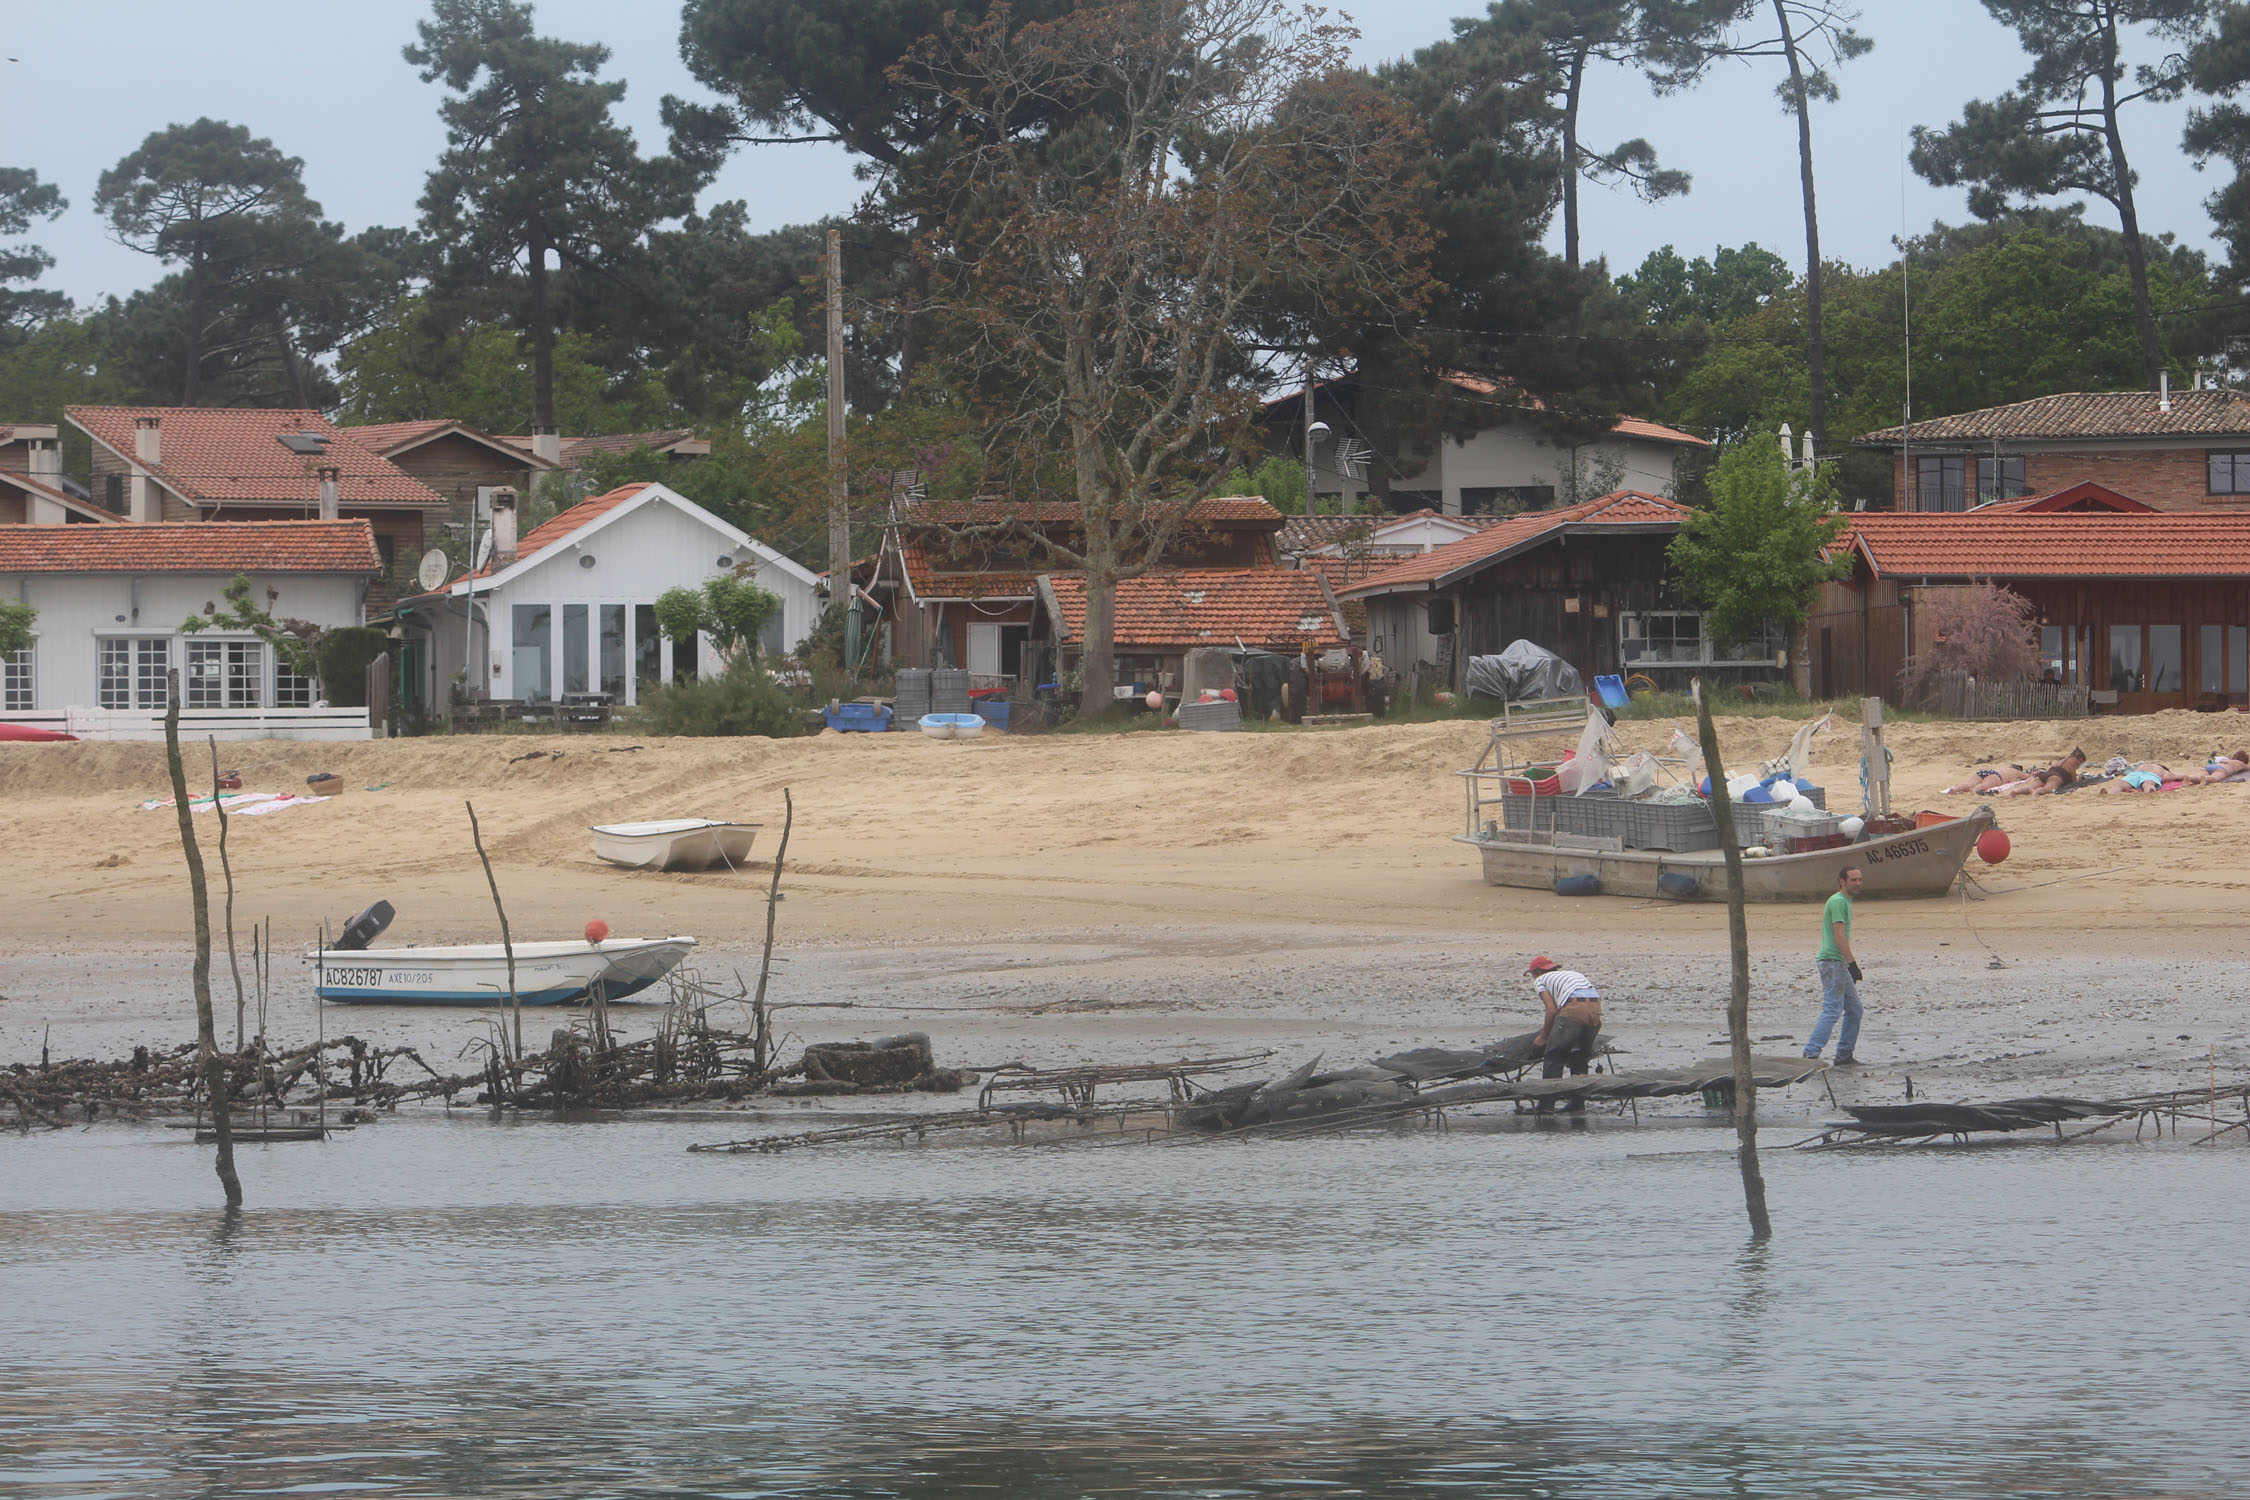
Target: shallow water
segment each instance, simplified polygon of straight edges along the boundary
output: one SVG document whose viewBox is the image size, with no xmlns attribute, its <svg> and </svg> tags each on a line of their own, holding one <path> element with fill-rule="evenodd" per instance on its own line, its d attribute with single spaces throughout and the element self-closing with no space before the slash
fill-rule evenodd
<svg viewBox="0 0 2250 1500">
<path fill-rule="evenodd" d="M 1748 1250 L 1726 1136 L 1688 1128 L 1462 1126 L 1435 1132 L 1190 1148 L 863 1147 L 763 1157 L 687 1156 L 684 1144 L 740 1132 L 706 1122 L 519 1123 L 393 1118 L 326 1143 L 246 1148 L 249 1207 L 232 1222 L 216 1208 L 208 1151 L 127 1126 L 0 1140 L 0 1492 L 35 1497 L 288 1494 L 664 1496 L 1180 1495 L 1905 1496 L 2237 1494 L 2250 1473 L 2243 1306 L 2250 1153 L 2126 1142 L 1884 1154 L 1789 1155 L 1767 1140 L 1776 1239 Z"/>
</svg>

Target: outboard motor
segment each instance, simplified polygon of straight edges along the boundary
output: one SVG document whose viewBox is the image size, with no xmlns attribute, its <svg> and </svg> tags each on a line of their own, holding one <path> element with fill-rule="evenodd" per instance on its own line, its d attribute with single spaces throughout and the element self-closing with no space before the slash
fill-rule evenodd
<svg viewBox="0 0 2250 1500">
<path fill-rule="evenodd" d="M 378 900 L 349 921 L 329 945 L 330 951 L 357 951 L 366 949 L 372 941 L 386 930 L 395 917 L 395 910 L 389 901 Z"/>
</svg>

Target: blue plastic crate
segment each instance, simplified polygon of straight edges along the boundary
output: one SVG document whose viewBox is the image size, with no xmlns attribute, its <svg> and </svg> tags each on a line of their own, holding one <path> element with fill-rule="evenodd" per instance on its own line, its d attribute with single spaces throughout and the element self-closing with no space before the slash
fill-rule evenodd
<svg viewBox="0 0 2250 1500">
<path fill-rule="evenodd" d="M 843 732 L 887 732 L 891 727 L 893 715 L 890 707 L 882 704 L 851 702 L 831 706 L 824 711 L 824 721 L 829 728 Z"/>
<path fill-rule="evenodd" d="M 1010 726 L 1012 702 L 1004 698 L 985 698 L 975 700 L 974 711 L 996 730 L 1007 731 Z"/>
</svg>

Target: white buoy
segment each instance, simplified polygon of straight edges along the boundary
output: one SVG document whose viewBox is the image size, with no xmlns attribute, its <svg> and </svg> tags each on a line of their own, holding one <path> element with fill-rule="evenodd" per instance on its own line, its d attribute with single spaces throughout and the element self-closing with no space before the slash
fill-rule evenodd
<svg viewBox="0 0 2250 1500">
<path fill-rule="evenodd" d="M 1858 816 L 1848 816 L 1841 822 L 1839 830 L 1848 840 L 1858 840 L 1865 829 L 1865 820 Z"/>
</svg>

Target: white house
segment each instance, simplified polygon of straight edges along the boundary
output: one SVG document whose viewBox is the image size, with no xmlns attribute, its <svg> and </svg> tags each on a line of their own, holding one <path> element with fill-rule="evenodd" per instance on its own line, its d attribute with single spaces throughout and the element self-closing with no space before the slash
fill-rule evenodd
<svg viewBox="0 0 2250 1500">
<path fill-rule="evenodd" d="M 1598 441 L 1574 446 L 1552 442 L 1535 422 L 1538 403 L 1486 378 L 1455 372 L 1442 377 L 1463 399 L 1489 405 L 1489 423 L 1467 439 L 1440 439 L 1433 450 L 1408 446 L 1390 452 L 1388 435 L 1363 429 L 1356 378 L 1325 382 L 1316 389 L 1315 417 L 1328 428 L 1313 444 L 1313 487 L 1325 510 L 1347 495 L 1357 510 L 1382 504 L 1370 499 L 1372 467 L 1389 468 L 1388 507 L 1392 512 L 1437 511 L 1448 516 L 1502 515 L 1567 506 L 1623 489 L 1674 498 L 1676 463 L 1682 454 L 1711 448 L 1709 440 L 1639 417 L 1622 417 Z M 1268 404 L 1265 421 L 1295 456 L 1304 453 L 1301 392 Z"/>
<path fill-rule="evenodd" d="M 223 590 L 238 574 L 250 577 L 253 601 L 273 616 L 334 628 L 361 624 L 368 589 L 383 567 L 371 527 L 364 519 L 345 521 L 113 524 L 31 524 L 0 527 L 0 599 L 35 608 L 34 643 L 0 667 L 0 711 L 15 714 L 64 709 L 163 710 L 169 670 L 180 670 L 185 707 L 199 709 L 309 708 L 316 701 L 315 683 L 292 672 L 261 639 L 245 632 L 182 632 L 186 619 L 224 605 Z"/>
<path fill-rule="evenodd" d="M 760 641 L 769 653 L 795 649 L 814 628 L 820 615 L 819 576 L 660 483 L 635 483 L 583 501 L 515 540 L 513 509 L 495 505 L 493 554 L 487 566 L 434 591 L 402 601 L 392 617 L 401 637 L 401 704 L 409 710 L 438 711 L 450 700 L 443 688 L 462 675 L 464 655 L 473 665 L 478 697 L 548 703 L 572 693 L 605 693 L 618 704 L 637 703 L 642 686 L 693 674 L 717 660 L 709 637 L 674 644 L 656 628 L 656 598 L 675 587 L 699 588 L 710 579 L 747 569 L 750 580 L 781 597 L 783 607 Z"/>
</svg>

